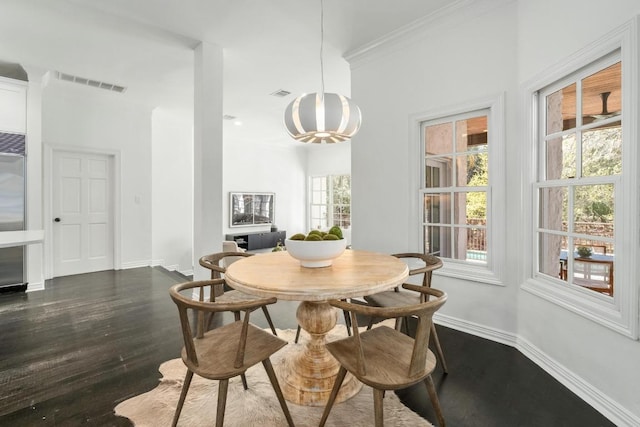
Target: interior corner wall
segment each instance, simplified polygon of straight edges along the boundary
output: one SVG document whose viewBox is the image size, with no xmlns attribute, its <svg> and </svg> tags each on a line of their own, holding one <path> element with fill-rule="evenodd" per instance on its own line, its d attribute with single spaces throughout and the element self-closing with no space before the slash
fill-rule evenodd
<svg viewBox="0 0 640 427">
<path fill-rule="evenodd" d="M 633 340 L 557 305 L 541 299 L 525 291 L 521 291 L 518 299 L 519 327 L 518 332 L 521 337 L 547 357 L 556 365 L 569 369 L 573 375 L 571 379 L 576 388 L 592 389 L 600 393 L 599 398 L 612 412 L 620 417 L 614 421 L 619 425 L 640 425 L 640 401 L 638 397 L 640 342 Z M 554 67 L 558 62 L 562 61 L 640 14 L 640 4 L 635 0 L 616 0 L 608 3 L 605 9 L 599 1 L 570 0 L 556 1 L 520 1 L 518 22 L 519 56 L 519 81 L 523 83 Z"/>
<path fill-rule="evenodd" d="M 156 108 L 152 114 L 152 265 L 160 265 L 170 270 L 176 270 L 186 275 L 192 274 L 193 268 L 193 120 L 179 117 L 168 111 Z"/>
<path fill-rule="evenodd" d="M 122 268 L 151 265 L 151 205 L 152 201 L 151 182 L 151 108 L 125 101 L 119 94 L 101 93 L 101 89 L 86 87 L 76 87 L 71 84 L 52 81 L 42 92 L 42 141 L 55 149 L 59 148 L 71 150 L 120 153 L 120 260 Z M 49 176 L 50 172 L 45 164 L 44 177 Z"/>
<path fill-rule="evenodd" d="M 229 192 L 275 192 L 275 223 L 279 230 L 285 230 L 288 237 L 305 228 L 306 182 L 306 153 L 303 146 L 281 147 L 263 144 L 258 141 L 254 143 L 225 140 L 224 147 L 223 188 L 224 228 L 225 234 L 249 232 L 269 231 L 271 226 L 230 227 L 229 214 Z"/>
<path fill-rule="evenodd" d="M 353 247 L 387 253 L 422 251 L 419 247 L 411 247 L 412 235 L 422 232 L 416 219 L 420 184 L 418 176 L 411 176 L 410 171 L 420 169 L 409 166 L 420 160 L 419 142 L 410 140 L 410 118 L 421 113 L 456 107 L 506 93 L 505 123 L 515 122 L 517 117 L 514 111 L 517 96 L 516 79 L 516 26 L 517 8 L 514 2 L 503 2 L 502 6 L 482 15 L 477 15 L 461 20 L 454 17 L 445 23 L 439 22 L 421 38 L 381 48 L 377 54 L 356 59 L 352 64 L 352 97 L 362 110 L 363 122 L 361 131 L 351 140 Z M 497 286 L 436 275 L 437 287 L 446 291 L 450 297 L 438 314 L 462 321 L 467 325 L 514 338 L 517 329 L 515 273 L 509 272 L 502 278 L 504 286 Z M 507 158 L 517 158 L 517 148 L 509 141 L 514 139 L 507 124 Z M 496 224 L 496 232 L 507 233 L 503 224 Z M 517 168 L 512 161 L 498 167 Z M 514 251 L 509 247 L 506 253 Z"/>
</svg>

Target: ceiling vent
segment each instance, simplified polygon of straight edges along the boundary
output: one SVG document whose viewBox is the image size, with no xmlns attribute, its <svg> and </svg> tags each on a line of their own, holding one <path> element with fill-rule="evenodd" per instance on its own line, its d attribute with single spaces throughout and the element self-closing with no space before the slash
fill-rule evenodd
<svg viewBox="0 0 640 427">
<path fill-rule="evenodd" d="M 126 87 L 121 86 L 113 84 L 90 79 L 85 78 L 64 73 L 58 71 L 55 76 L 60 80 L 98 88 L 116 92 L 121 93 L 126 92 Z"/>
<path fill-rule="evenodd" d="M 270 95 L 278 97 L 285 97 L 291 94 L 291 92 L 284 90 L 280 89 L 270 94 Z"/>
</svg>

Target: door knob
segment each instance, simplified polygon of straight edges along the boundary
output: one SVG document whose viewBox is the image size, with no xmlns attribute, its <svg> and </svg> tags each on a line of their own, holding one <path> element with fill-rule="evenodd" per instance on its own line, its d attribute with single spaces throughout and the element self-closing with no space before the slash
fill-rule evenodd
<svg viewBox="0 0 640 427">
<path fill-rule="evenodd" d="M 58 217 L 57 216 L 54 220 L 54 222 L 59 222 L 62 220 Z"/>
</svg>

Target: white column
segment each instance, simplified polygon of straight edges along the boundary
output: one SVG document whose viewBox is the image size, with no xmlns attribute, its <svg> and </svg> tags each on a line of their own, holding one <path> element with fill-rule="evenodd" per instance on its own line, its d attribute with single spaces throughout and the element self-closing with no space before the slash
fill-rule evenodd
<svg viewBox="0 0 640 427">
<path fill-rule="evenodd" d="M 203 42 L 195 48 L 194 75 L 194 197 L 194 227 L 193 244 L 194 280 L 210 278 L 210 271 L 199 266 L 198 259 L 203 255 L 221 251 L 223 235 L 223 196 L 222 192 L 223 166 L 223 59 L 221 46 Z"/>
<path fill-rule="evenodd" d="M 27 107 L 27 133 L 26 186 L 26 229 L 33 230 L 44 230 L 43 184 L 43 175 L 42 110 L 42 89 L 46 84 L 46 71 L 39 68 L 24 66 L 28 74 Z M 44 244 L 34 244 L 26 246 L 26 254 L 28 291 L 44 289 Z"/>
</svg>

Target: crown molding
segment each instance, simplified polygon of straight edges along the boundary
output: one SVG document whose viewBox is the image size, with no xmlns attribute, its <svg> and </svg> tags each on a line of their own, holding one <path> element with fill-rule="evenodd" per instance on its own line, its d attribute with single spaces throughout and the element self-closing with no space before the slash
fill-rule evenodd
<svg viewBox="0 0 640 427">
<path fill-rule="evenodd" d="M 407 25 L 393 31 L 360 47 L 345 53 L 344 57 L 349 63 L 352 69 L 371 59 L 396 51 L 400 47 L 420 40 L 439 29 L 457 24 L 476 17 L 493 9 L 517 0 L 457 0 Z"/>
</svg>

